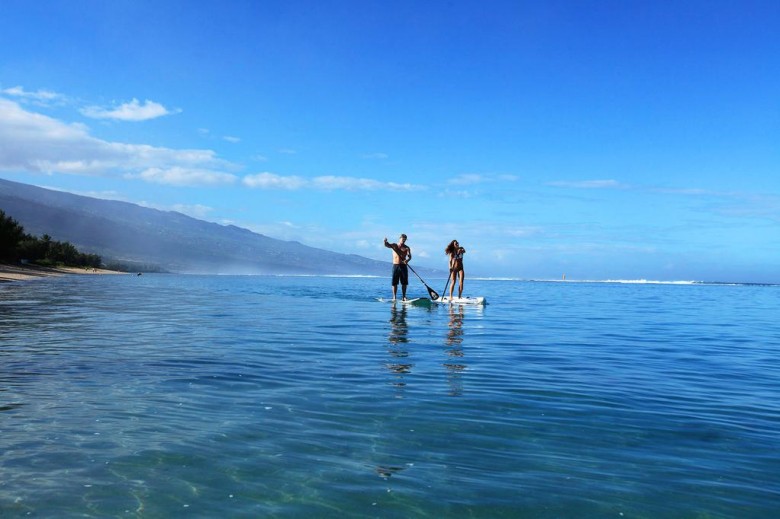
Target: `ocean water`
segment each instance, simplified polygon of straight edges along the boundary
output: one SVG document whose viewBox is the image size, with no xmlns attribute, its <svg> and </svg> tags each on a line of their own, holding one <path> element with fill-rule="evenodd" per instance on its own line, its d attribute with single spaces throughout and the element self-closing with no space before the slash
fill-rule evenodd
<svg viewBox="0 0 780 519">
<path fill-rule="evenodd" d="M 466 294 L 487 296 L 487 307 L 409 307 L 376 300 L 390 295 L 387 278 L 128 276 L 76 276 L 0 285 L 0 517 L 257 517 L 766 518 L 780 514 L 780 286 L 630 284 L 467 280 Z M 426 295 L 419 282 L 410 286 L 410 295 Z"/>
</svg>

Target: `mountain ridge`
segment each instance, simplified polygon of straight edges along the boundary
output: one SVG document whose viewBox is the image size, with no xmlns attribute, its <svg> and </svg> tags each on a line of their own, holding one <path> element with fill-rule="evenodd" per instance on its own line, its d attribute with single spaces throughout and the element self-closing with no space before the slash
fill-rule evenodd
<svg viewBox="0 0 780 519">
<path fill-rule="evenodd" d="M 297 241 L 283 241 L 233 225 L 224 225 L 194 218 L 178 212 L 147 208 L 128 202 L 99 199 L 0 179 L 0 208 L 20 223 L 29 234 L 40 235 L 47 234 L 57 240 L 70 242 L 82 252 L 100 254 L 105 262 L 111 261 L 152 265 L 175 273 L 256 274 L 389 275 L 391 263 L 307 246 Z M 422 267 L 417 269 L 431 273 L 437 271 Z"/>
</svg>

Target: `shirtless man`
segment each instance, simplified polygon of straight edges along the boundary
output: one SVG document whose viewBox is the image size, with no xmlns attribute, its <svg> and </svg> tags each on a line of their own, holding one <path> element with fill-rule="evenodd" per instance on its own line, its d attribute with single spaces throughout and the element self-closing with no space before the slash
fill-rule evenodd
<svg viewBox="0 0 780 519">
<path fill-rule="evenodd" d="M 412 253 L 410 248 L 405 244 L 407 237 L 405 234 L 401 234 L 397 244 L 388 242 L 386 236 L 384 239 L 384 246 L 393 249 L 392 292 L 394 301 L 397 295 L 397 287 L 400 281 L 402 288 L 402 298 L 406 301 L 406 293 L 408 282 L 408 268 L 407 264 L 412 258 Z"/>
</svg>

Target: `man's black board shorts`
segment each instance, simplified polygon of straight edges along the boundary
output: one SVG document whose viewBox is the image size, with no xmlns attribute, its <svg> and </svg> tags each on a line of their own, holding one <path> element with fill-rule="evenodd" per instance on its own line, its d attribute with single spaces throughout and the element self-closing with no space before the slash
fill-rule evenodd
<svg viewBox="0 0 780 519">
<path fill-rule="evenodd" d="M 394 264 L 392 272 L 392 286 L 396 286 L 400 283 L 402 285 L 408 285 L 408 268 L 406 264 Z"/>
</svg>

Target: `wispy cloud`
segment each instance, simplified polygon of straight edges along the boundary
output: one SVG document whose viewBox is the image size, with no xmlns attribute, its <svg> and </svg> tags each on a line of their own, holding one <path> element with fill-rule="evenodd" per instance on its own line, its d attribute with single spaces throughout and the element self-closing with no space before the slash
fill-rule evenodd
<svg viewBox="0 0 780 519">
<path fill-rule="evenodd" d="M 447 183 L 451 185 L 473 185 L 489 183 L 508 182 L 516 182 L 519 177 L 509 174 L 490 174 L 468 173 L 464 173 L 448 180 Z"/>
<path fill-rule="evenodd" d="M 282 176 L 267 172 L 256 174 L 243 177 L 243 184 L 250 188 L 267 189 L 275 189 L 294 190 L 302 188 L 307 185 L 307 181 L 301 177 L 295 176 Z"/>
<path fill-rule="evenodd" d="M 613 179 L 603 180 L 599 179 L 597 180 L 571 181 L 557 181 L 548 183 L 549 186 L 565 188 L 580 189 L 625 189 L 630 187 Z"/>
<path fill-rule="evenodd" d="M 212 170 L 174 166 L 169 168 L 161 168 L 157 167 L 149 168 L 139 172 L 127 173 L 123 176 L 127 178 L 138 178 L 151 183 L 179 186 L 210 186 L 235 183 L 236 179 L 236 175 Z"/>
<path fill-rule="evenodd" d="M 664 194 L 685 195 L 697 196 L 701 196 L 716 195 L 717 193 L 709 190 L 697 188 L 652 188 L 651 191 Z"/>
<path fill-rule="evenodd" d="M 478 174 L 461 174 L 456 177 L 449 180 L 448 183 L 454 185 L 470 185 L 479 184 L 485 181 L 485 176 Z"/>
<path fill-rule="evenodd" d="M 108 108 L 93 106 L 85 107 L 80 112 L 87 117 L 98 119 L 107 119 L 123 121 L 144 121 L 180 112 L 180 110 L 169 110 L 159 103 L 147 100 L 142 103 L 135 98 L 128 102 L 124 103 L 116 107 Z"/>
<path fill-rule="evenodd" d="M 213 208 L 203 205 L 197 204 L 193 205 L 181 204 L 176 204 L 171 207 L 172 210 L 195 218 L 202 219 L 206 218 L 213 210 Z"/>
<path fill-rule="evenodd" d="M 763 219 L 776 222 L 780 221 L 780 196 L 770 195 L 732 194 L 721 203 L 714 206 L 714 211 L 724 216 L 735 218 Z"/>
<path fill-rule="evenodd" d="M 445 181 L 445 187 L 436 195 L 442 198 L 465 199 L 469 199 L 482 198 L 487 196 L 494 199 L 501 194 L 509 192 L 507 184 L 517 182 L 518 176 L 508 174 L 476 173 L 464 173 L 456 176 Z"/>
<path fill-rule="evenodd" d="M 372 179 L 340 176 L 320 176 L 309 179 L 298 176 L 283 176 L 268 172 L 245 176 L 243 182 L 247 187 L 262 189 L 280 189 L 291 190 L 304 189 L 362 191 L 409 191 L 425 189 L 423 186 L 406 183 L 384 182 Z"/>
<path fill-rule="evenodd" d="M 90 135 L 86 126 L 78 124 L 69 124 L 53 118 L 26 110 L 14 101 L 0 98 L 0 170 L 42 173 L 64 173 L 82 175 L 120 175 L 138 178 L 151 182 L 184 185 L 231 183 L 237 180 L 235 176 L 224 171 L 235 169 L 234 165 L 218 158 L 214 151 L 198 149 L 175 149 L 101 140 Z"/>
<path fill-rule="evenodd" d="M 627 185 L 614 180 L 587 180 L 589 181 L 571 182 L 565 181 L 548 183 L 549 186 L 579 189 L 628 189 L 661 195 L 669 195 L 686 198 L 697 201 L 699 209 L 709 213 L 731 218 L 748 218 L 780 221 L 780 196 L 769 194 L 759 194 L 731 191 L 719 191 L 711 189 L 697 188 L 672 188 L 638 185 Z"/>
<path fill-rule="evenodd" d="M 326 190 L 335 190 L 339 189 L 356 191 L 371 190 L 410 191 L 423 189 L 424 187 L 408 183 L 384 182 L 378 181 L 373 179 L 335 176 L 321 176 L 313 179 L 312 183 L 314 187 Z"/>
<path fill-rule="evenodd" d="M 450 198 L 468 199 L 477 197 L 480 193 L 476 191 L 470 191 L 466 189 L 459 189 L 461 190 L 453 189 L 446 189 L 438 195 L 439 197 Z"/>
<path fill-rule="evenodd" d="M 22 86 L 16 86 L 14 87 L 6 88 L 0 91 L 3 94 L 7 96 L 16 98 L 20 100 L 43 106 L 62 103 L 66 101 L 66 96 L 52 91 L 40 89 L 34 92 L 25 90 Z"/>
<path fill-rule="evenodd" d="M 379 160 L 385 160 L 389 158 L 388 154 L 382 153 L 368 153 L 370 154 L 365 154 L 362 156 L 364 159 Z"/>
<path fill-rule="evenodd" d="M 242 138 L 232 135 L 223 135 L 221 136 L 213 134 L 208 128 L 199 128 L 195 131 L 203 138 L 213 140 L 220 140 L 236 144 L 242 141 Z"/>
</svg>

